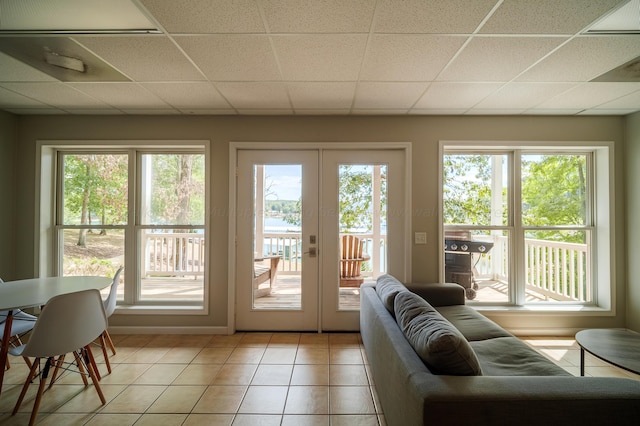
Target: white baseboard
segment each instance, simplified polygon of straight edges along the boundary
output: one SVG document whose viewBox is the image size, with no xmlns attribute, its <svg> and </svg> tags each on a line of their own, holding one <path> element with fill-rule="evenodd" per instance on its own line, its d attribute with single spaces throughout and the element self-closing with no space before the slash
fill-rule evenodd
<svg viewBox="0 0 640 426">
<path fill-rule="evenodd" d="M 145 326 L 114 326 L 108 328 L 109 333 L 114 335 L 119 334 L 178 334 L 187 335 L 210 334 L 225 335 L 229 334 L 228 327 L 224 326 L 198 327 L 175 327 L 171 326 L 167 327 Z"/>
</svg>

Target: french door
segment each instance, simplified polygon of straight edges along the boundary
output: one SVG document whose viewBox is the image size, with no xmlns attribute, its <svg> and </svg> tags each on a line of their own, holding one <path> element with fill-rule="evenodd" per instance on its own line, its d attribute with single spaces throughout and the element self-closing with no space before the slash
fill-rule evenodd
<svg viewBox="0 0 640 426">
<path fill-rule="evenodd" d="M 365 282 L 372 282 L 383 273 L 392 273 L 403 279 L 408 269 L 406 238 L 407 227 L 405 150 L 401 149 L 369 150 L 323 149 L 301 150 L 237 150 L 236 275 L 235 288 L 236 330 L 346 330 L 359 330 L 359 287 Z M 356 242 L 362 258 L 358 261 L 344 260 L 347 240 Z M 353 276 L 345 277 L 347 268 Z"/>
<path fill-rule="evenodd" d="M 318 151 L 239 150 L 237 158 L 236 267 L 236 329 L 243 330 L 318 330 Z M 286 207 L 278 207 L 278 202 L 286 201 Z"/>
</svg>

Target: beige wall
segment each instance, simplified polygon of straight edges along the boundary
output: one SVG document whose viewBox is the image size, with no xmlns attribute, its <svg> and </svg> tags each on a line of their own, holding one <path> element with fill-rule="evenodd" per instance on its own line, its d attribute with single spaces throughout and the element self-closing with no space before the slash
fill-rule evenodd
<svg viewBox="0 0 640 426">
<path fill-rule="evenodd" d="M 640 332 L 640 251 L 638 247 L 640 240 L 640 197 L 640 112 L 628 117 L 626 121 L 626 132 L 625 169 L 627 173 L 626 203 L 627 233 L 627 260 L 628 264 L 627 277 L 627 319 L 626 323 L 627 327 Z"/>
<path fill-rule="evenodd" d="M 15 256 L 15 243 L 16 235 L 15 230 L 16 210 L 11 207 L 15 205 L 16 195 L 16 168 L 18 133 L 18 118 L 11 114 L 0 111 L 0 201 L 2 206 L 0 210 L 0 278 L 7 280 L 16 279 Z"/>
<path fill-rule="evenodd" d="M 412 275 L 414 281 L 437 281 L 439 264 L 437 240 L 439 218 L 437 213 L 438 179 L 438 144 L 439 140 L 562 141 L 613 141 L 616 146 L 616 189 L 624 190 L 623 143 L 625 119 L 620 117 L 411 117 L 173 117 L 103 117 L 31 116 L 20 119 L 19 167 L 18 174 L 22 184 L 18 196 L 19 217 L 18 226 L 26 237 L 18 239 L 18 275 L 27 276 L 34 274 L 33 257 L 34 250 L 35 150 L 37 140 L 77 139 L 98 140 L 121 139 L 206 139 L 212 141 L 211 233 L 217 236 L 211 247 L 211 313 L 208 317 L 178 316 L 159 317 L 124 315 L 111 317 L 111 325 L 148 325 L 225 326 L 227 313 L 227 260 L 228 162 L 230 141 L 299 142 L 412 142 L 412 161 L 413 179 L 412 208 L 414 212 L 412 230 L 427 231 L 430 243 L 424 246 L 412 246 Z M 613 317 L 514 315 L 489 314 L 496 321 L 521 333 L 540 329 L 624 326 L 625 268 L 624 256 L 620 255 L 614 259 L 618 280 L 617 315 Z M 625 230 L 623 197 L 617 197 L 616 252 L 623 255 Z"/>
</svg>

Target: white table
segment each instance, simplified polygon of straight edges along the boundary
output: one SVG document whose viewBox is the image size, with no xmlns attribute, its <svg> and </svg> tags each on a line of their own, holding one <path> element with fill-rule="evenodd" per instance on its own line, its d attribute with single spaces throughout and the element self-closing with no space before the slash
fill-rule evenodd
<svg viewBox="0 0 640 426">
<path fill-rule="evenodd" d="M 9 341 L 13 316 L 12 310 L 45 305 L 53 296 L 91 289 L 100 290 L 109 286 L 112 282 L 112 278 L 93 276 L 68 276 L 66 277 L 50 277 L 29 279 L 5 282 L 0 284 L 0 311 L 8 311 L 8 315 L 4 325 L 4 333 L 0 355 L 0 393 L 1 393 L 9 346 Z"/>
</svg>

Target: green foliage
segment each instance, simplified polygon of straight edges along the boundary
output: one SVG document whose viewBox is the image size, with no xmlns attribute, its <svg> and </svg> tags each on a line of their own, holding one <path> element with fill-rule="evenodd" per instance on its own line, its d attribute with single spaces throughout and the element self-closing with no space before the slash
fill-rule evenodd
<svg viewBox="0 0 640 426">
<path fill-rule="evenodd" d="M 445 155 L 443 163 L 444 177 L 443 193 L 444 207 L 444 224 L 469 224 L 485 226 L 491 226 L 491 155 L 473 155 L 461 154 L 459 155 Z"/>
<path fill-rule="evenodd" d="M 586 224 L 586 157 L 582 155 L 545 155 L 541 156 L 523 156 L 522 169 L 522 210 L 523 224 L 529 226 L 569 226 Z M 539 239 L 584 243 L 584 236 L 582 232 L 562 233 L 555 231 L 532 231 L 532 237 Z"/>
<path fill-rule="evenodd" d="M 570 226 L 586 224 L 586 200 L 587 188 L 586 175 L 587 161 L 585 155 L 559 154 L 549 155 L 527 154 L 522 156 L 521 172 L 522 176 L 522 220 L 524 226 Z M 458 154 L 444 155 L 443 215 L 445 224 L 458 224 L 490 226 L 492 214 L 491 207 L 492 173 L 491 166 L 492 155 Z M 585 237 L 583 232 L 575 232 L 551 230 L 533 230 L 528 232 L 528 238 L 569 242 L 584 243 Z M 501 194 L 504 206 L 506 200 L 507 192 L 504 188 Z M 503 209 L 502 219 L 505 224 L 507 209 Z"/>
<path fill-rule="evenodd" d="M 288 215 L 299 212 L 300 210 L 298 205 L 298 201 L 292 200 L 265 200 L 265 216 L 273 216 Z"/>
<path fill-rule="evenodd" d="M 152 170 L 150 180 L 151 188 L 149 222 L 155 224 L 204 224 L 205 201 L 204 186 L 204 178 L 205 172 L 204 155 L 182 154 L 148 154 L 151 158 L 151 166 Z"/>
<path fill-rule="evenodd" d="M 127 155 L 97 154 L 89 154 L 85 155 L 64 155 L 64 200 L 65 224 L 78 223 L 85 224 L 81 216 L 83 205 L 85 201 L 93 220 L 98 218 L 101 224 L 127 223 Z"/>
</svg>

